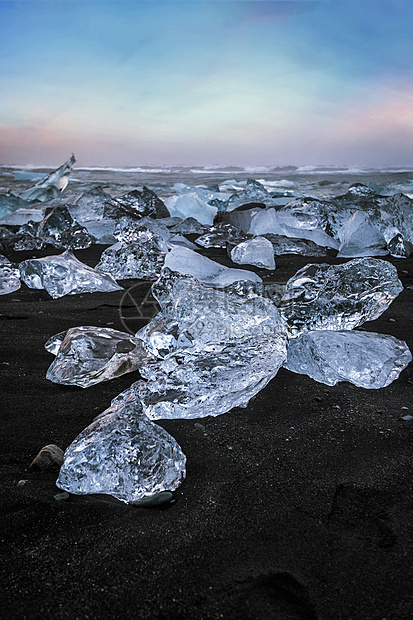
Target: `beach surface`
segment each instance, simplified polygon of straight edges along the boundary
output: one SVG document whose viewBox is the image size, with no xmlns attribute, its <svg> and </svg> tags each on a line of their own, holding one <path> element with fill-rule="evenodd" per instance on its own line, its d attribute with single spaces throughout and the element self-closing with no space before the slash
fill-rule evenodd
<svg viewBox="0 0 413 620">
<path fill-rule="evenodd" d="M 370 391 L 345 383 L 330 387 L 284 369 L 245 407 L 217 417 L 159 422 L 178 442 L 187 456 L 187 477 L 171 502 L 157 508 L 130 507 L 108 496 L 72 496 L 63 501 L 54 497 L 62 492 L 55 485 L 58 468 L 29 473 L 28 466 L 43 446 L 54 443 L 64 450 L 93 418 L 108 407 L 112 399 L 139 377 L 137 372 L 85 389 L 55 385 L 44 378 L 53 357 L 43 348 L 47 338 L 72 326 L 94 325 L 126 330 L 119 310 L 124 292 L 84 294 L 52 300 L 45 291 L 31 290 L 22 284 L 22 289 L 0 299 L 2 418 L 0 462 L 3 561 L 1 567 L 3 617 L 27 619 L 95 619 L 126 618 L 180 620 L 246 619 L 255 620 L 407 620 L 413 613 L 413 471 L 412 446 L 413 416 L 413 368 L 412 363 L 390 387 Z M 412 312 L 413 290 L 406 288 L 378 320 L 364 324 L 362 329 L 393 335 L 413 347 Z M 268 282 L 283 283 L 307 262 L 345 262 L 337 260 L 285 256 L 278 258 L 275 272 L 253 269 Z M 413 285 L 413 259 L 391 259 L 405 288 Z M 94 267 L 104 246 L 74 252 L 80 260 Z M 60 252 L 49 247 L 45 251 L 10 254 L 9 259 L 18 261 Z M 225 265 L 231 264 L 223 249 L 202 252 Z M 143 298 L 150 282 L 122 281 L 125 290 L 138 283 Z M 136 329 L 147 321 L 137 317 Z"/>
</svg>

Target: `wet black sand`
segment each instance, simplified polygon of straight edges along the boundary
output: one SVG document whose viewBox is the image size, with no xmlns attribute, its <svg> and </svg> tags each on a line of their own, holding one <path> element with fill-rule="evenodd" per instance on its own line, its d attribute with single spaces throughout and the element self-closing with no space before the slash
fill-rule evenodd
<svg viewBox="0 0 413 620">
<path fill-rule="evenodd" d="M 2 420 L 1 441 L 2 592 L 1 607 L 5 618 L 121 618 L 291 620 L 316 618 L 326 620 L 406 620 L 413 615 L 413 473 L 412 454 L 413 422 L 401 418 L 413 412 L 413 364 L 393 384 L 382 390 L 364 390 L 345 383 L 332 388 L 281 369 L 275 379 L 244 409 L 236 409 L 222 416 L 194 421 L 168 421 L 161 424 L 177 439 L 187 456 L 187 479 L 176 493 L 176 501 L 161 509 L 145 509 L 125 505 L 107 497 L 72 497 L 66 501 L 55 501 L 57 470 L 29 474 L 27 467 L 42 446 L 53 442 L 64 449 L 114 397 L 138 377 L 136 373 L 83 390 L 54 385 L 44 378 L 53 357 L 42 348 L 49 336 L 75 325 L 110 326 L 124 330 L 118 311 L 122 293 L 89 294 L 53 300 L 43 291 L 31 290 L 24 288 L 0 299 Z M 413 350 L 412 308 L 413 290 L 404 290 L 380 319 L 363 326 L 368 330 L 391 334 L 406 341 Z M 283 282 L 309 259 L 283 256 L 268 280 Z M 413 285 L 413 260 L 392 260 L 405 287 Z M 75 253 L 84 262 L 95 266 L 102 246 Z M 209 251 L 209 256 L 228 264 L 223 251 Z M 24 260 L 34 252 L 9 255 L 12 260 Z"/>
</svg>

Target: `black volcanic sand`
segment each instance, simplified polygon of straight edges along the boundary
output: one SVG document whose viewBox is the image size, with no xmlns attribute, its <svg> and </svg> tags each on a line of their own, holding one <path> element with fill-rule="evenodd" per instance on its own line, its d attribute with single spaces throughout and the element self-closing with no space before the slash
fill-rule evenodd
<svg viewBox="0 0 413 620">
<path fill-rule="evenodd" d="M 5 618 L 39 618 L 240 619 L 407 620 L 413 612 L 413 543 L 412 448 L 413 422 L 401 418 L 413 413 L 412 393 L 413 365 L 409 366 L 393 384 L 381 390 L 366 390 L 344 383 L 332 388 L 283 369 L 249 405 L 213 419 L 164 421 L 160 424 L 178 440 L 187 456 L 187 478 L 175 494 L 175 501 L 159 509 L 128 506 L 107 496 L 72 496 L 66 501 L 55 500 L 57 469 L 30 473 L 27 467 L 43 445 L 54 443 L 65 449 L 96 415 L 109 406 L 110 400 L 139 377 L 137 372 L 87 389 L 59 386 L 45 380 L 46 371 L 53 358 L 42 346 L 51 335 L 76 325 L 96 325 L 124 329 L 118 310 L 123 293 L 87 294 L 52 300 L 46 292 L 23 288 L 0 299 L 3 354 L 0 362 L 2 397 L 1 469 L 2 483 L 2 610 Z M 404 290 L 379 320 L 363 325 L 366 330 L 390 334 L 407 341 L 413 350 L 412 309 L 413 290 Z M 287 256 L 278 259 L 276 271 L 255 270 L 269 281 L 283 283 L 310 259 Z M 413 260 L 392 260 L 405 287 L 413 285 Z M 94 267 L 103 246 L 77 252 L 77 257 Z M 229 265 L 224 251 L 212 250 L 207 255 Z M 22 260 L 34 254 L 30 252 L 8 255 L 13 260 Z M 140 285 L 142 297 L 149 287 L 148 283 Z M 313 262 L 341 262 L 334 259 L 317 259 Z M 50 249 L 35 256 L 58 252 Z"/>
</svg>

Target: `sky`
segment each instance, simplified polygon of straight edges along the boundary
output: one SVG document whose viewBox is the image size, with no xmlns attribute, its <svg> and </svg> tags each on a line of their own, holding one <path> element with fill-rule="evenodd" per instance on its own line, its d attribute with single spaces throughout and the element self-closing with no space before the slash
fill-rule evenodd
<svg viewBox="0 0 413 620">
<path fill-rule="evenodd" d="M 156 165 L 319 165 L 412 166 L 413 160 L 413 2 L 409 0 L 211 0 L 0 0 L 0 164 L 61 165 L 74 151 L 79 165 L 115 166 Z"/>
</svg>

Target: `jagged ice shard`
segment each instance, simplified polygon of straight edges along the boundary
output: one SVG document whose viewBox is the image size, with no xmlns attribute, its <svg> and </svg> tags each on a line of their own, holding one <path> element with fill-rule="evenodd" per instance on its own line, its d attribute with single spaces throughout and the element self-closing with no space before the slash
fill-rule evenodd
<svg viewBox="0 0 413 620">
<path fill-rule="evenodd" d="M 250 399 L 260 391 L 276 375 L 286 356 L 286 338 L 278 334 L 267 336 L 249 336 L 229 342 L 211 343 L 207 345 L 176 351 L 160 362 L 143 365 L 140 370 L 141 374 L 147 381 L 137 381 L 132 387 L 143 406 L 145 414 L 152 419 L 177 418 L 197 418 L 220 415 L 236 407 L 246 407 Z"/>
<path fill-rule="evenodd" d="M 264 237 L 258 236 L 252 239 L 246 240 L 233 247 L 230 253 L 230 257 L 233 262 L 240 264 L 248 264 L 271 270 L 275 269 L 274 249 L 272 243 Z"/>
<path fill-rule="evenodd" d="M 181 347 L 200 346 L 213 341 L 225 341 L 251 336 L 262 337 L 286 333 L 286 326 L 277 308 L 267 299 L 258 295 L 253 297 L 214 289 L 203 284 L 189 276 L 183 276 L 164 268 L 160 278 L 152 287 L 152 293 L 159 303 L 162 311 L 147 325 L 135 335 L 143 340 L 148 350 L 157 357 L 162 357 Z"/>
<path fill-rule="evenodd" d="M 302 268 L 287 282 L 285 293 L 281 301 L 280 312 L 287 322 L 290 335 L 296 336 L 305 331 L 322 330 L 350 330 L 367 321 L 374 320 L 380 316 L 404 288 L 397 276 L 397 269 L 389 262 L 374 258 L 357 258 L 342 265 L 310 264 Z"/>
<path fill-rule="evenodd" d="M 71 158 L 56 170 L 40 180 L 32 187 L 23 192 L 20 196 L 23 200 L 28 201 L 38 200 L 43 202 L 57 196 L 59 191 L 62 192 L 67 186 L 72 168 L 76 161 L 74 155 L 72 154 Z"/>
<path fill-rule="evenodd" d="M 257 282 L 262 282 L 261 278 L 253 272 L 245 270 L 228 268 L 218 263 L 187 248 L 175 246 L 167 255 L 165 259 L 165 267 L 185 275 L 189 275 L 194 277 L 201 282 L 209 284 L 221 288 L 227 286 L 236 281 L 245 280 L 249 280 Z"/>
<path fill-rule="evenodd" d="M 344 225 L 340 232 L 341 243 L 338 254 L 339 257 L 385 256 L 388 252 L 385 238 L 374 225 L 367 214 L 361 211 L 356 211 Z"/>
<path fill-rule="evenodd" d="M 110 407 L 79 435 L 65 451 L 64 460 L 56 483 L 58 487 L 72 494 L 108 494 L 126 503 L 134 503 L 163 491 L 173 491 L 179 486 L 185 477 L 185 468 L 186 458 L 177 442 L 164 429 L 150 421 L 142 411 L 142 406 L 137 402 L 133 393 L 129 391 L 114 399 Z"/>
<path fill-rule="evenodd" d="M 307 375 L 319 382 L 332 386 L 341 381 L 347 381 L 357 386 L 369 389 L 380 389 L 393 382 L 412 359 L 412 355 L 406 343 L 391 336 L 369 332 L 351 331 L 326 331 L 322 330 L 303 334 L 290 342 L 284 367 L 293 372 Z"/>
<path fill-rule="evenodd" d="M 93 292 L 107 292 L 123 290 L 110 275 L 99 272 L 79 261 L 69 249 L 57 256 L 50 256 L 43 258 L 26 260 L 19 264 L 20 275 L 22 279 L 29 288 L 38 289 L 44 289 L 54 298 L 70 295 Z"/>
<path fill-rule="evenodd" d="M 119 242 L 106 249 L 102 254 L 98 264 L 96 266 L 96 270 L 110 275 L 116 279 L 138 278 L 142 279 L 147 278 L 152 279 L 156 279 L 159 275 L 164 263 L 165 257 L 168 247 L 164 239 L 155 233 L 148 230 L 142 230 L 136 233 L 135 241 L 128 243 Z"/>
<path fill-rule="evenodd" d="M 20 289 L 21 287 L 20 276 L 18 268 L 12 265 L 8 259 L 0 254 L 0 295 L 8 294 Z"/>
<path fill-rule="evenodd" d="M 89 326 L 81 326 L 72 328 L 49 339 L 45 345 L 46 350 L 56 354 L 56 358 L 47 371 L 46 378 L 55 383 L 67 385 L 75 385 L 85 388 L 103 381 L 107 381 L 138 369 L 142 363 L 152 358 L 148 353 L 141 340 L 123 332 L 114 329 Z"/>
</svg>

